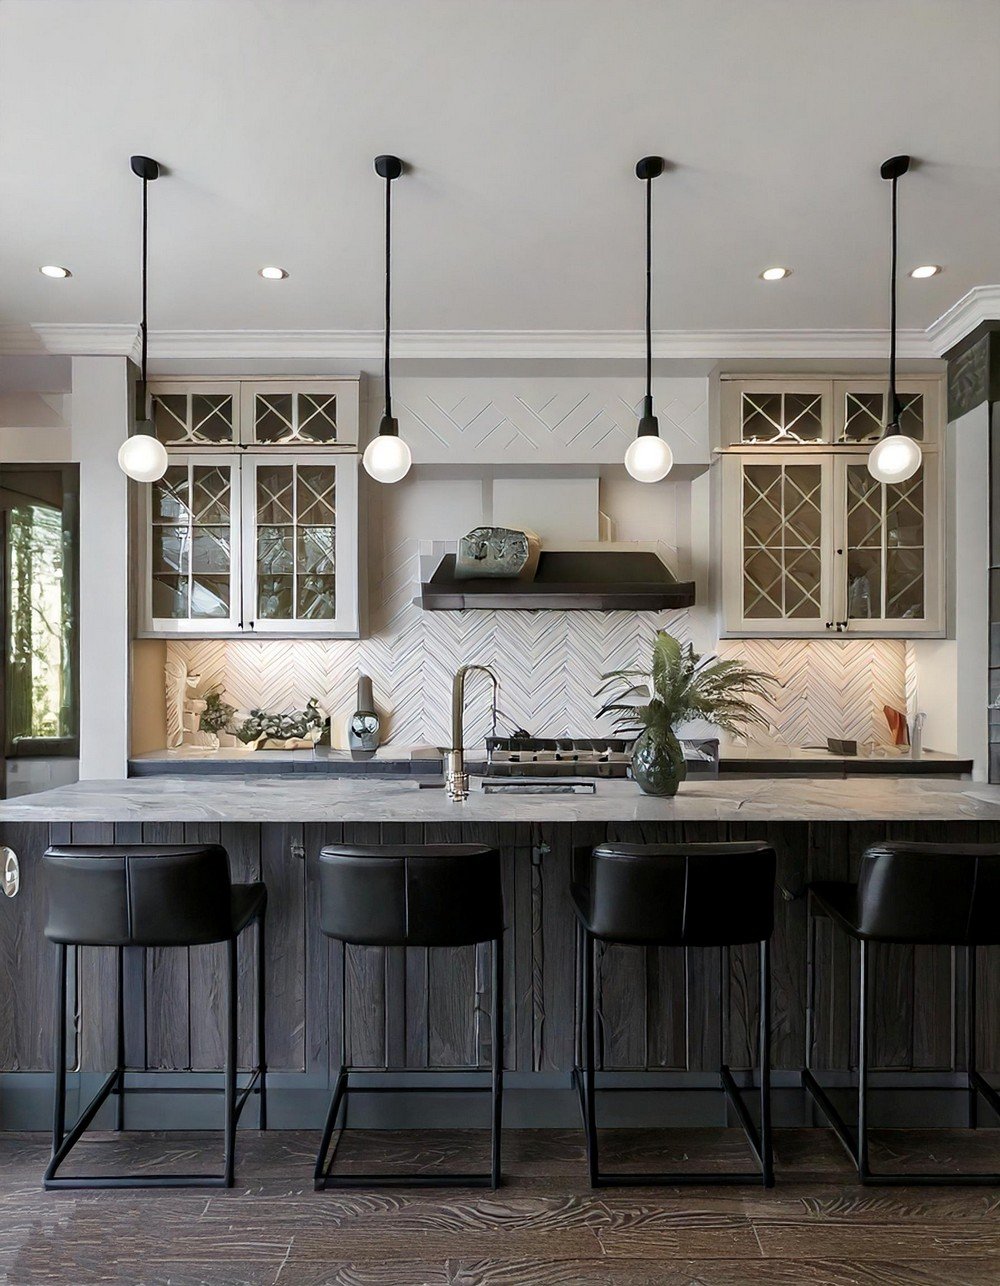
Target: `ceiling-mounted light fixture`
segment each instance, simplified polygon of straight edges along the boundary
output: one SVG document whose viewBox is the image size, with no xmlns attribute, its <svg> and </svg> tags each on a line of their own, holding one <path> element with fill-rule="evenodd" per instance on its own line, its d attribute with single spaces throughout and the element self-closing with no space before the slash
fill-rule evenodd
<svg viewBox="0 0 1000 1286">
<path fill-rule="evenodd" d="M 384 410 L 376 436 L 364 451 L 363 462 L 366 471 L 376 480 L 383 483 L 394 483 L 402 479 L 410 469 L 412 459 L 409 447 L 399 435 L 398 421 L 392 416 L 390 374 L 390 300 L 391 270 L 391 183 L 402 173 L 402 162 L 396 156 L 382 155 L 375 158 L 374 167 L 377 174 L 386 181 L 385 194 L 385 310 L 384 333 L 384 377 L 385 393 Z"/>
<path fill-rule="evenodd" d="M 782 280 L 791 275 L 791 269 L 786 267 L 776 266 L 765 268 L 760 274 L 760 278 L 766 282 Z"/>
<path fill-rule="evenodd" d="M 59 265 L 48 264 L 40 266 L 39 272 L 47 277 L 54 279 L 64 279 L 72 277 L 72 273 L 69 269 Z"/>
<path fill-rule="evenodd" d="M 147 195 L 148 182 L 158 179 L 160 171 L 158 163 L 149 157 L 133 156 L 130 160 L 131 171 L 142 180 L 141 281 L 141 321 L 140 325 L 141 357 L 140 379 L 136 386 L 135 417 L 134 431 L 125 440 L 118 452 L 118 465 L 131 478 L 140 482 L 154 482 L 161 478 L 167 470 L 168 458 L 165 447 L 155 436 L 154 426 L 148 417 L 146 384 L 147 374 Z"/>
<path fill-rule="evenodd" d="M 645 324 L 646 354 L 646 389 L 636 439 L 629 445 L 624 458 L 625 468 L 636 481 L 650 483 L 659 481 L 668 474 L 673 464 L 673 456 L 669 445 L 659 437 L 658 420 L 654 414 L 651 382 L 652 370 L 651 294 L 652 282 L 651 259 L 651 180 L 663 173 L 664 163 L 662 157 L 650 156 L 641 159 L 636 165 L 636 176 L 646 184 L 646 301 Z"/>
<path fill-rule="evenodd" d="M 922 451 L 919 443 L 901 432 L 899 421 L 902 410 L 902 405 L 896 391 L 896 357 L 897 335 L 896 312 L 897 273 L 897 180 L 909 170 L 910 157 L 906 155 L 891 157 L 881 165 L 880 172 L 882 179 L 891 182 L 890 317 L 889 379 L 886 412 L 886 424 L 882 438 L 871 450 L 868 460 L 869 473 L 879 482 L 891 484 L 901 483 L 914 475 L 921 465 Z"/>
</svg>

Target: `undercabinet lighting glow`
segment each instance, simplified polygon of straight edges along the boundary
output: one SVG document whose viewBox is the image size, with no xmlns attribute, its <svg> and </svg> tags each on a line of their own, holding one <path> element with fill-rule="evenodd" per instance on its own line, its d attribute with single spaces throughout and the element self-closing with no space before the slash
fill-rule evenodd
<svg viewBox="0 0 1000 1286">
<path fill-rule="evenodd" d="M 785 267 L 775 266 L 768 268 L 761 272 L 760 277 L 766 281 L 775 281 L 783 279 L 791 275 L 791 269 Z"/>
<path fill-rule="evenodd" d="M 259 275 L 266 280 L 280 280 L 288 277 L 288 272 L 282 268 L 277 266 L 266 266 L 259 269 Z"/>
<path fill-rule="evenodd" d="M 38 269 L 42 274 L 50 278 L 57 279 L 64 279 L 72 276 L 71 271 L 64 267 L 56 265 L 43 265 Z"/>
<path fill-rule="evenodd" d="M 941 270 L 940 265 L 924 265 L 913 268 L 910 273 L 911 278 L 920 279 L 928 278 L 938 274 Z"/>
</svg>

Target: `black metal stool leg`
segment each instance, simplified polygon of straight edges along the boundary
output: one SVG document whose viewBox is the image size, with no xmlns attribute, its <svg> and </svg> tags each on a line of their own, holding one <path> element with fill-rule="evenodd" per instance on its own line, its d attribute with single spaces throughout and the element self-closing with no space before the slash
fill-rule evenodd
<svg viewBox="0 0 1000 1286">
<path fill-rule="evenodd" d="M 504 1008 L 503 939 L 499 936 L 492 944 L 492 1019 L 491 1042 L 492 1066 L 491 1102 L 492 1106 L 491 1131 L 491 1179 L 494 1190 L 499 1187 L 501 1179 L 501 1151 L 502 1121 Z"/>
<path fill-rule="evenodd" d="M 966 1032 L 967 1038 L 967 1070 L 969 1083 L 968 1094 L 968 1125 L 970 1129 L 978 1129 L 978 1101 L 979 1095 L 975 1082 L 977 1067 L 977 948 L 969 945 L 966 949 L 967 996 Z"/>
<path fill-rule="evenodd" d="M 125 1042 L 124 1019 L 124 947 L 118 946 L 117 951 L 117 1066 L 119 1074 L 116 1102 L 116 1112 L 115 1131 L 122 1132 L 124 1128 L 125 1086 Z"/>
<path fill-rule="evenodd" d="M 584 1120 L 588 1168 L 591 1187 L 597 1187 L 599 1179 L 599 1159 L 596 1114 L 596 1036 L 594 939 L 584 930 L 582 990 L 583 1094 Z"/>
<path fill-rule="evenodd" d="M 54 1159 L 62 1144 L 65 1134 L 66 1051 L 66 1014 L 68 958 L 66 944 L 60 943 L 57 948 L 55 1022 L 54 1047 L 54 1093 L 52 1155 Z"/>
<path fill-rule="evenodd" d="M 237 992 L 237 942 L 235 936 L 227 942 L 228 981 L 227 998 L 228 1019 L 227 1024 L 227 1039 L 225 1061 L 225 1140 L 224 1171 L 225 1187 L 232 1187 L 234 1183 L 235 1147 L 237 1118 L 236 1095 L 236 1075 L 238 1055 L 237 1028 L 238 1017 L 237 1012 L 238 997 Z"/>
<path fill-rule="evenodd" d="M 765 1188 L 774 1187 L 773 1143 L 771 1101 L 771 992 L 770 941 L 765 939 L 760 944 L 759 958 L 760 980 L 760 1034 L 759 1038 L 760 1088 L 760 1128 L 762 1181 Z"/>
<path fill-rule="evenodd" d="M 868 1144 L 867 1093 L 869 1012 L 868 943 L 863 938 L 859 943 L 859 1012 L 858 1035 L 858 1076 L 857 1165 L 859 1180 L 863 1183 L 869 1174 Z"/>
<path fill-rule="evenodd" d="M 265 987 L 266 965 L 265 911 L 258 918 L 257 999 L 257 1044 L 259 1087 L 259 1129 L 263 1131 L 267 1129 L 267 1081 L 266 1038 L 266 991 Z"/>
</svg>

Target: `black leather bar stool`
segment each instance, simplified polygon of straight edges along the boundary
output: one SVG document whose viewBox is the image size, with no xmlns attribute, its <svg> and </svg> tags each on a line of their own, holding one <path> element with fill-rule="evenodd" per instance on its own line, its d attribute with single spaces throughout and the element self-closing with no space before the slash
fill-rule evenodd
<svg viewBox="0 0 1000 1286">
<path fill-rule="evenodd" d="M 264 971 L 266 890 L 263 883 L 232 884 L 226 850 L 217 845 L 70 844 L 51 846 L 42 858 L 48 885 L 48 916 L 44 934 L 58 947 L 55 1052 L 55 1089 L 52 1156 L 44 1177 L 44 1188 L 232 1187 L 234 1182 L 235 1133 L 240 1114 L 255 1086 L 259 1095 L 260 1129 L 267 1128 Z M 225 1111 L 225 1144 L 223 1174 L 210 1175 L 59 1176 L 57 1172 L 111 1093 L 117 1094 L 116 1129 L 123 1130 L 126 1082 L 123 987 L 124 947 L 185 947 L 224 942 L 228 945 L 228 1008 L 224 1081 Z M 67 948 L 96 947 L 117 947 L 117 1065 L 69 1131 L 65 1129 Z M 254 921 L 258 927 L 257 998 L 258 1066 L 237 1097 L 237 937 Z"/>
<path fill-rule="evenodd" d="M 1000 1097 L 976 1068 L 976 947 L 1000 943 L 1000 845 L 887 842 L 869 847 L 862 855 L 857 883 L 824 881 L 809 885 L 809 916 L 806 1047 L 802 1082 L 824 1114 L 856 1167 L 861 1184 L 1000 1185 L 1000 1173 L 873 1173 L 869 1164 L 868 1103 L 869 1038 L 872 976 L 869 943 L 944 945 L 965 947 L 967 978 L 967 1078 L 969 1127 L 977 1127 L 978 1095 L 1000 1116 Z M 815 1009 L 814 974 L 816 919 L 827 916 L 858 943 L 859 963 L 857 1126 L 853 1133 L 811 1070 Z"/>
<path fill-rule="evenodd" d="M 445 1173 L 337 1175 L 331 1173 L 336 1149 L 326 1162 L 331 1140 L 343 1106 L 345 1129 L 351 1069 L 343 1064 L 337 1077 L 314 1170 L 315 1190 L 331 1187 L 452 1186 L 499 1186 L 500 1176 L 503 1058 L 503 903 L 499 852 L 479 845 L 442 844 L 438 845 L 365 846 L 339 845 L 325 847 L 320 854 L 321 928 L 326 935 L 350 944 L 386 946 L 460 946 L 492 942 L 492 1061 L 489 1087 L 472 1087 L 475 1093 L 488 1088 L 492 1096 L 490 1174 Z M 433 1091 L 457 1092 L 445 1086 L 434 1086 Z"/>
<path fill-rule="evenodd" d="M 578 934 L 582 1064 L 574 1069 L 586 1139 L 589 1175 L 592 1187 L 623 1185 L 733 1184 L 761 1180 L 766 1188 L 774 1185 L 770 1093 L 771 1006 L 769 945 L 773 927 L 776 858 L 772 847 L 758 843 L 681 844 L 607 844 L 575 850 L 571 894 L 578 920 Z M 728 972 L 730 946 L 758 942 L 760 963 L 760 1128 L 755 1127 L 728 1065 L 720 1066 L 720 1082 L 741 1124 L 760 1168 L 759 1173 L 605 1173 L 600 1170 L 596 1113 L 596 1045 L 594 941 L 650 946 L 721 947 Z"/>
</svg>

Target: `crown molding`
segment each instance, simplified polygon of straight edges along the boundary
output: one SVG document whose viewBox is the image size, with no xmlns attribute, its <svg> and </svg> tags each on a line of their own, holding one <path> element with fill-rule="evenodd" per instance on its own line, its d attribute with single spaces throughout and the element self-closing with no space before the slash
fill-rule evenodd
<svg viewBox="0 0 1000 1286">
<path fill-rule="evenodd" d="M 33 324 L 0 326 L 0 355 L 15 355 L 126 356 L 138 361 L 140 354 L 139 328 L 128 324 L 116 325 L 35 323 Z"/>
<path fill-rule="evenodd" d="M 392 342 L 396 357 L 413 359 L 634 360 L 644 356 L 644 335 L 638 331 L 427 331 L 395 331 Z M 679 359 L 720 360 L 743 359 L 855 359 L 884 357 L 887 345 L 887 331 L 852 329 L 663 330 L 653 334 L 654 357 L 661 360 Z M 365 360 L 382 356 L 382 331 L 288 330 L 162 330 L 149 333 L 150 359 L 223 360 L 245 358 Z M 134 325 L 38 324 L 0 327 L 0 354 L 116 355 L 139 359 L 139 334 Z M 939 358 L 985 320 L 1000 319 L 1000 284 L 974 287 L 925 330 L 900 330 L 898 338 L 899 355 L 904 358 Z"/>
<path fill-rule="evenodd" d="M 1000 320 L 1000 284 L 979 286 L 972 289 L 928 327 L 926 334 L 935 356 L 942 356 L 985 321 Z"/>
</svg>

